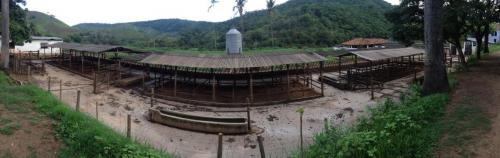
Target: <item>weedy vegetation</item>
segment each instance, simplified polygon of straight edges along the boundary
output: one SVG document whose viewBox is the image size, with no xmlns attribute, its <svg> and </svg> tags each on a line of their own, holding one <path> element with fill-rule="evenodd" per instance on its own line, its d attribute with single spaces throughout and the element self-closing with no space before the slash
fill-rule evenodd
<svg viewBox="0 0 500 158">
<path fill-rule="evenodd" d="M 0 103 L 10 111 L 22 113 L 28 112 L 27 108 L 32 108 L 52 119 L 54 123 L 54 127 L 58 137 L 64 143 L 64 147 L 60 153 L 60 157 L 67 157 L 112 158 L 120 157 L 124 158 L 141 157 L 156 158 L 171 157 L 163 152 L 154 150 L 148 147 L 144 146 L 117 133 L 100 122 L 89 116 L 72 110 L 54 97 L 54 96 L 34 85 L 18 86 L 12 85 L 6 75 L 2 72 L 0 72 Z M 16 124 L 10 120 L 1 119 L 0 122 L 0 134 L 9 134 L 17 128 Z M 36 118 L 34 118 L 33 122 L 37 122 Z"/>
</svg>

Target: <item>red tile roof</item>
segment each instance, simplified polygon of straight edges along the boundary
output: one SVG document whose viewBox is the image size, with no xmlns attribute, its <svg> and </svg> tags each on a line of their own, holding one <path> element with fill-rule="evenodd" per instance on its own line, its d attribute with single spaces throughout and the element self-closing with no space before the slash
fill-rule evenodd
<svg viewBox="0 0 500 158">
<path fill-rule="evenodd" d="M 342 43 L 342 45 L 349 46 L 356 46 L 373 45 L 378 45 L 387 43 L 387 40 L 379 38 L 356 38 L 349 41 L 345 41 L 347 42 Z"/>
</svg>

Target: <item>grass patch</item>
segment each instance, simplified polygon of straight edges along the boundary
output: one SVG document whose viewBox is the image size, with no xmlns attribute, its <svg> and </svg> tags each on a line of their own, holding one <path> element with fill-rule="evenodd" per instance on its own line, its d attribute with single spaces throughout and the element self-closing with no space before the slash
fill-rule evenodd
<svg viewBox="0 0 500 158">
<path fill-rule="evenodd" d="M 0 127 L 0 133 L 1 135 L 5 135 L 9 136 L 14 134 L 16 131 L 20 129 L 21 125 L 19 123 L 15 122 L 12 122 L 5 125 L 1 126 Z"/>
<path fill-rule="evenodd" d="M 150 158 L 169 157 L 171 156 L 142 145 L 119 134 L 95 119 L 86 115 L 72 110 L 65 105 L 49 93 L 34 85 L 20 86 L 10 85 L 8 79 L 2 71 L 0 74 L 0 104 L 4 104 L 8 109 L 17 112 L 24 112 L 29 108 L 34 109 L 54 120 L 55 124 L 55 130 L 58 137 L 63 141 L 65 146 L 60 153 L 60 157 L 77 157 L 102 158 L 107 157 L 112 158 L 121 157 L 125 158 L 134 157 L 146 157 Z M 16 105 L 21 108 L 15 108 Z"/>
<path fill-rule="evenodd" d="M 490 52 L 492 53 L 496 53 L 500 52 L 500 44 L 490 44 L 489 47 Z"/>
<path fill-rule="evenodd" d="M 345 129 L 331 128 L 317 135 L 314 143 L 305 153 L 305 157 L 324 158 L 328 157 L 349 158 L 354 157 L 358 158 L 379 157 L 432 157 L 435 148 L 442 134 L 443 129 L 441 121 L 445 113 L 444 109 L 450 100 L 448 94 L 439 94 L 426 97 L 420 97 L 418 90 L 420 88 L 413 88 L 401 102 L 395 102 L 389 99 L 370 110 L 370 118 L 361 118 L 358 124 Z"/>
<path fill-rule="evenodd" d="M 474 152 L 467 149 L 466 146 L 472 140 L 478 136 L 486 133 L 491 130 L 491 121 L 486 112 L 481 109 L 480 107 L 474 106 L 474 104 L 471 97 L 464 97 L 457 106 L 453 110 L 446 119 L 443 123 L 444 130 L 446 131 L 442 146 L 445 148 L 457 149 L 456 152 L 463 157 L 470 157 L 474 156 Z"/>
</svg>

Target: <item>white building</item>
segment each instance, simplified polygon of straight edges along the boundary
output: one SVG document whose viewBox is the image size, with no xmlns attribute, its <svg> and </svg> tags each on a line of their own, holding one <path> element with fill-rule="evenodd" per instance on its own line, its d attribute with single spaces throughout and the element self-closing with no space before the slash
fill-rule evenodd
<svg viewBox="0 0 500 158">
<path fill-rule="evenodd" d="M 27 52 L 40 51 L 40 53 L 51 53 L 51 50 L 53 51 L 52 52 L 57 53 L 59 52 L 59 49 L 55 48 L 53 49 L 48 48 L 47 46 L 51 44 L 53 44 L 63 42 L 63 39 L 58 37 L 46 37 L 32 36 L 31 39 L 31 41 L 26 41 L 22 46 L 18 45 L 15 46 L 14 51 L 15 52 Z M 2 46 L 0 41 L 0 47 Z M 0 38 L 1 40 L 1 35 Z"/>
<path fill-rule="evenodd" d="M 500 43 L 500 24 L 496 24 L 495 27 L 495 31 L 490 34 L 489 37 L 489 43 Z"/>
</svg>

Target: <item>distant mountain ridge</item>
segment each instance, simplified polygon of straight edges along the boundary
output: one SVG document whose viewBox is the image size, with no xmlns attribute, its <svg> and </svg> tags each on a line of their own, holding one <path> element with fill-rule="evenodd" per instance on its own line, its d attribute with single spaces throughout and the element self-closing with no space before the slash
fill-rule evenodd
<svg viewBox="0 0 500 158">
<path fill-rule="evenodd" d="M 266 10 L 248 12 L 244 17 L 245 24 L 244 37 L 245 47 L 269 47 L 273 46 L 286 47 L 304 46 L 308 47 L 331 46 L 354 37 L 388 37 L 390 25 L 383 14 L 393 7 L 383 0 L 290 0 L 284 4 L 274 7 L 275 15 L 272 19 Z M 224 48 L 224 33 L 234 26 L 239 27 L 239 17 L 218 23 L 177 19 L 166 19 L 136 22 L 112 24 L 87 23 L 75 25 L 69 29 L 74 31 L 63 31 L 62 36 L 68 41 L 87 43 L 128 45 L 139 47 L 172 47 L 218 49 Z M 58 31 L 53 29 L 42 29 L 42 34 L 62 34 L 50 31 Z M 272 31 L 274 38 L 270 35 Z M 43 24 L 42 28 L 48 24 Z"/>
</svg>

